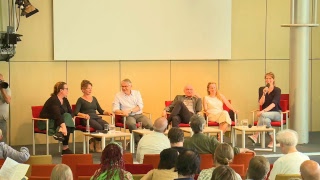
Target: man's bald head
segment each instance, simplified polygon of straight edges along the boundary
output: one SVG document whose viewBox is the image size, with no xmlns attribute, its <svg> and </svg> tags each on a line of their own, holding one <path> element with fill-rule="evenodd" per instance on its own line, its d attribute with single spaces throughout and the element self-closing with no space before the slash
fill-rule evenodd
<svg viewBox="0 0 320 180">
<path fill-rule="evenodd" d="M 156 119 L 153 125 L 153 127 L 154 131 L 163 133 L 163 131 L 164 133 L 167 127 L 168 123 L 168 122 L 166 118 L 162 117 L 161 117 L 157 119 Z"/>
<path fill-rule="evenodd" d="M 303 162 L 300 167 L 300 171 L 301 173 L 302 179 L 307 180 L 320 180 L 320 168 L 318 163 L 312 160 L 307 160 Z"/>
<path fill-rule="evenodd" d="M 194 93 L 194 90 L 192 86 L 190 85 L 186 85 L 184 88 L 184 92 L 187 97 L 192 97 Z"/>
</svg>

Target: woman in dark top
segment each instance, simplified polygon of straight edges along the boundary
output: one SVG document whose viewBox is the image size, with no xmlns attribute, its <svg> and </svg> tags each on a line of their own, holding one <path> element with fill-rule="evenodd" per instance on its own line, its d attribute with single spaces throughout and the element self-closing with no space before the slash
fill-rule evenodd
<svg viewBox="0 0 320 180">
<path fill-rule="evenodd" d="M 257 111 L 258 122 L 258 126 L 261 126 L 266 125 L 266 127 L 271 127 L 271 120 L 274 121 L 280 121 L 281 119 L 281 110 L 280 103 L 281 89 L 275 86 L 274 75 L 272 72 L 268 72 L 270 73 L 266 73 L 265 78 L 266 86 L 260 87 L 259 90 L 259 104 L 262 108 L 262 110 L 258 112 Z M 257 142 L 257 140 L 259 133 L 255 133 L 254 135 L 250 136 L 249 135 L 249 139 L 255 143 Z M 273 134 L 269 133 L 271 141 L 267 147 L 272 148 L 274 144 L 273 143 Z"/>
<path fill-rule="evenodd" d="M 107 122 L 103 120 L 100 116 L 98 116 L 96 111 L 98 111 L 100 115 L 101 114 L 108 115 L 112 115 L 112 113 L 103 110 L 100 106 L 97 99 L 93 96 L 91 95 L 92 89 L 92 84 L 91 82 L 87 80 L 83 80 L 81 83 L 81 89 L 83 93 L 83 96 L 77 99 L 76 106 L 74 114 L 83 118 L 82 121 L 85 126 L 86 124 L 86 120 L 89 119 L 89 125 L 96 130 L 102 130 L 104 129 L 104 125 L 108 123 Z M 102 152 L 101 145 L 100 143 L 101 139 L 95 139 L 98 140 L 92 139 L 90 141 L 90 151 L 94 151 L 94 148 L 96 152 Z"/>
<path fill-rule="evenodd" d="M 48 118 L 49 120 L 49 136 L 50 134 L 50 130 L 54 132 L 53 133 L 54 135 L 55 131 L 61 132 L 64 136 L 63 147 L 62 154 L 72 154 L 72 151 L 69 149 L 68 144 L 70 133 L 73 133 L 74 129 L 74 125 L 72 117 L 72 112 L 70 104 L 67 98 L 66 98 L 68 94 L 68 87 L 66 83 L 64 82 L 57 82 L 54 87 L 54 91 L 51 95 L 51 97 L 46 101 L 40 114 L 41 119 L 42 118 Z M 38 124 L 39 129 L 43 129 L 39 123 Z M 45 130 L 45 125 L 44 128 Z"/>
</svg>

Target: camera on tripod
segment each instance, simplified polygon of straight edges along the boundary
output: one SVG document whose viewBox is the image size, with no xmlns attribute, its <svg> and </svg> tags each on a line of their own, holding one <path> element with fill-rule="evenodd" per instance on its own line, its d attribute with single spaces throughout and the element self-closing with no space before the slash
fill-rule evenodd
<svg viewBox="0 0 320 180">
<path fill-rule="evenodd" d="M 3 81 L 4 80 L 0 80 L 0 88 L 6 89 L 10 86 L 9 85 L 8 83 Z"/>
</svg>

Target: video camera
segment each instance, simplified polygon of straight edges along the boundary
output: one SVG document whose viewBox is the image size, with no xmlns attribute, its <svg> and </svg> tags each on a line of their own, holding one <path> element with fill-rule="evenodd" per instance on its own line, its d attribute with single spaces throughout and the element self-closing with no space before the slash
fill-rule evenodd
<svg viewBox="0 0 320 180">
<path fill-rule="evenodd" d="M 6 89 L 10 86 L 9 85 L 8 83 L 3 81 L 4 80 L 0 80 L 0 88 Z"/>
</svg>

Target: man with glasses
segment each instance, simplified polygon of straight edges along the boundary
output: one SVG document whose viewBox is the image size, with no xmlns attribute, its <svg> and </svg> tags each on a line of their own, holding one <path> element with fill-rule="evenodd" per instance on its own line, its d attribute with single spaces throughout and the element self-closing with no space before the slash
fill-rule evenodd
<svg viewBox="0 0 320 180">
<path fill-rule="evenodd" d="M 144 128 L 149 129 L 153 126 L 151 120 L 144 115 L 142 110 L 144 106 L 140 92 L 137 90 L 132 90 L 132 84 L 130 80 L 129 79 L 125 79 L 121 81 L 121 87 L 122 91 L 117 93 L 113 102 L 113 112 L 117 115 L 121 115 L 126 118 L 126 124 L 129 129 L 130 133 L 133 130 L 137 129 L 136 124 L 137 122 L 141 122 L 143 127 Z M 136 144 L 138 143 L 140 139 L 139 135 L 135 134 L 135 140 Z"/>
</svg>

